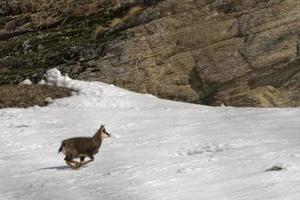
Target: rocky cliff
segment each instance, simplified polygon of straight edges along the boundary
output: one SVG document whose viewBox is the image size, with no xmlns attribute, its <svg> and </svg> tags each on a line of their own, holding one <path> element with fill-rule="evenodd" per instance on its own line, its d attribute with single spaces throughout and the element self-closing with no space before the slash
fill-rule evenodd
<svg viewBox="0 0 300 200">
<path fill-rule="evenodd" d="M 0 4 L 0 59 L 0 84 L 17 83 L 26 78 L 38 82 L 46 69 L 56 67 L 72 77 L 87 80 L 97 80 L 117 85 L 134 91 L 149 93 L 164 98 L 210 105 L 253 106 L 268 106 L 273 107 L 300 106 L 300 60 L 299 56 L 300 32 L 300 2 L 296 0 L 154 0 L 85 1 L 72 0 L 72 9 L 67 12 L 60 11 L 53 11 L 53 5 L 47 5 L 46 9 L 35 9 L 35 5 L 2 0 Z"/>
</svg>

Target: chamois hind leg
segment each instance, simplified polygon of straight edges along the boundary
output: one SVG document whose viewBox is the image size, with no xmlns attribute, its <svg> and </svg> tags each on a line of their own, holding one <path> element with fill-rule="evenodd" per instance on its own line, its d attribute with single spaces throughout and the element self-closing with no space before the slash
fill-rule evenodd
<svg viewBox="0 0 300 200">
<path fill-rule="evenodd" d="M 85 157 L 85 156 L 81 156 L 80 159 L 80 164 L 81 166 L 84 161 Z"/>
<path fill-rule="evenodd" d="M 65 160 L 66 164 L 72 169 L 78 169 L 81 165 L 82 164 L 76 161 L 72 160 L 72 158 L 71 158 L 67 156 L 66 156 L 64 160 Z M 72 165 L 73 164 L 75 165 Z"/>
<path fill-rule="evenodd" d="M 94 157 L 92 155 L 88 156 L 90 157 L 90 160 L 86 161 L 82 161 L 81 164 L 81 166 L 88 164 L 90 162 L 94 161 Z"/>
<path fill-rule="evenodd" d="M 85 156 L 81 156 L 80 158 L 80 162 L 83 162 L 85 158 Z"/>
</svg>

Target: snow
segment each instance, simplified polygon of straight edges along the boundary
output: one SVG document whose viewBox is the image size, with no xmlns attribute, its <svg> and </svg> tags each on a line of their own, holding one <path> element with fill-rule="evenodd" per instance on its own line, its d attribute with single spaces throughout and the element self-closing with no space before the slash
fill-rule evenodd
<svg viewBox="0 0 300 200">
<path fill-rule="evenodd" d="M 38 82 L 39 85 L 43 85 L 46 84 L 45 79 L 44 81 L 43 79 Z"/>
<path fill-rule="evenodd" d="M 179 199 L 200 200 L 245 200 L 264 199 L 285 200 L 300 199 L 300 122 L 300 108 L 277 109 L 273 108 L 262 109 L 252 108 L 210 107 L 158 99 L 150 95 L 133 93 L 104 83 L 73 80 L 66 76 L 62 76 L 58 70 L 54 69 L 47 72 L 46 81 L 49 84 L 68 87 L 77 91 L 72 97 L 54 100 L 48 107 L 35 106 L 27 109 L 0 109 L 0 200 L 18 199 L 27 200 L 69 199 L 142 200 L 158 199 L 169 200 Z M 83 136 L 92 136 L 101 124 L 105 124 L 107 131 L 112 134 L 112 138 L 104 141 L 99 152 L 95 157 L 95 161 L 78 170 L 72 170 L 66 167 L 63 155 L 56 153 L 62 140 L 70 137 Z M 281 171 L 265 171 L 274 166 L 283 167 Z"/>
<path fill-rule="evenodd" d="M 32 84 L 31 80 L 27 79 L 25 79 L 25 80 L 19 83 L 19 85 L 31 85 Z"/>
</svg>

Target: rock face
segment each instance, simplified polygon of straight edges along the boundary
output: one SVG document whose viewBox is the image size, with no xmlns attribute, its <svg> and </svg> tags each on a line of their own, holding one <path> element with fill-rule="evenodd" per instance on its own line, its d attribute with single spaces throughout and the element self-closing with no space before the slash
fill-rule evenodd
<svg viewBox="0 0 300 200">
<path fill-rule="evenodd" d="M 49 29 L 42 26 L 40 30 L 24 28 L 30 19 L 28 13 L 20 18 L 10 18 L 4 14 L 0 21 L 3 27 L 0 37 L 0 83 L 15 83 L 27 78 L 38 81 L 46 68 L 56 67 L 72 77 L 87 80 L 97 80 L 117 85 L 134 91 L 150 93 L 163 98 L 209 105 L 218 105 L 276 107 L 300 106 L 300 59 L 299 54 L 300 34 L 300 2 L 296 0 L 155 0 L 142 1 L 124 0 L 103 8 L 99 13 L 71 20 L 54 19 Z M 12 21 L 18 19 L 20 29 L 12 28 L 14 32 L 5 29 L 5 25 L 11 27 Z"/>
</svg>

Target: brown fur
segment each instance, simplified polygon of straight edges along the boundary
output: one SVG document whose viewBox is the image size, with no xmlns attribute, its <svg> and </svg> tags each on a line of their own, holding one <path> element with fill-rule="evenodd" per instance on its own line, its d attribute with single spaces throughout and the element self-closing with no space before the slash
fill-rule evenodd
<svg viewBox="0 0 300 200">
<path fill-rule="evenodd" d="M 70 138 L 62 141 L 62 144 L 59 149 L 59 153 L 62 152 L 66 155 L 65 160 L 68 165 L 73 169 L 77 169 L 83 165 L 93 161 L 94 159 L 94 155 L 98 153 L 99 149 L 101 146 L 103 139 L 111 137 L 110 136 L 110 135 L 105 129 L 104 125 L 101 125 L 100 129 L 97 131 L 93 137 L 80 137 Z M 90 158 L 90 160 L 88 161 L 84 161 L 85 156 Z M 80 162 L 74 161 L 75 158 L 80 158 Z"/>
</svg>

